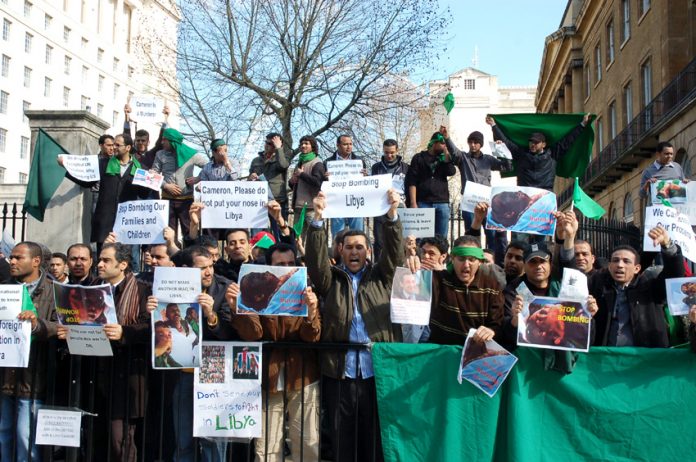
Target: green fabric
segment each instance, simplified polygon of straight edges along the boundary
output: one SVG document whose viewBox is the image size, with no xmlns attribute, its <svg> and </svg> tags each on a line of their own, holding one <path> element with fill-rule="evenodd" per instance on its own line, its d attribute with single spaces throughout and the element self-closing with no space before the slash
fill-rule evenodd
<svg viewBox="0 0 696 462">
<path fill-rule="evenodd" d="M 175 129 L 171 128 L 168 128 L 163 131 L 163 138 L 168 140 L 171 144 L 177 156 L 177 168 L 179 168 L 191 159 L 197 152 L 195 149 L 188 146 L 183 143 L 184 139 L 183 135 Z"/>
<path fill-rule="evenodd" d="M 552 146 L 575 128 L 583 120 L 584 114 L 529 114 L 491 114 L 499 127 L 512 142 L 523 148 L 527 146 L 529 135 L 533 132 L 541 132 L 545 134 L 547 146 Z M 594 132 L 591 122 L 597 117 L 591 114 L 589 125 L 583 131 L 563 157 L 557 162 L 556 175 L 560 177 L 569 178 L 580 177 L 584 173 L 591 158 L 594 136 Z"/>
<path fill-rule="evenodd" d="M 449 114 L 453 108 L 455 104 L 455 100 L 454 96 L 450 91 L 446 96 L 443 102 L 443 106 L 445 107 L 447 114 Z"/>
<path fill-rule="evenodd" d="M 111 175 L 120 176 L 120 161 L 116 156 L 112 156 L 109 160 L 105 172 L 107 175 Z M 130 174 L 134 176 L 137 170 L 142 168 L 139 162 L 136 157 L 131 157 L 132 164 L 131 167 Z"/>
<path fill-rule="evenodd" d="M 263 249 L 267 249 L 274 245 L 275 245 L 275 243 L 268 235 L 264 235 L 254 246 Z"/>
<path fill-rule="evenodd" d="M 588 218 L 598 220 L 607 212 L 602 207 L 585 193 L 580 187 L 578 178 L 576 176 L 573 194 L 573 205 Z"/>
<path fill-rule="evenodd" d="M 38 313 L 27 289 L 25 285 L 23 288 L 22 303 L 21 311 L 29 311 L 33 312 L 38 319 Z M 33 342 L 34 335 L 32 334 L 30 338 L 30 342 Z"/>
<path fill-rule="evenodd" d="M 386 461 L 413 462 L 458 460 L 531 462 L 562 460 L 688 460 L 694 449 L 692 430 L 696 425 L 696 414 L 692 410 L 696 397 L 696 355 L 686 349 L 594 348 L 588 353 L 580 355 L 572 375 L 566 375 L 544 370 L 541 349 L 519 348 L 515 353 L 520 359 L 494 398 L 489 398 L 469 383 L 459 384 L 456 378 L 462 347 L 410 344 L 374 343 L 372 353 L 375 373 L 383 449 Z"/>
<path fill-rule="evenodd" d="M 226 143 L 224 139 L 214 139 L 211 144 L 211 151 L 215 151 L 218 147 L 226 145 Z"/>
<path fill-rule="evenodd" d="M 467 257 L 471 256 L 483 261 L 485 261 L 485 257 L 482 249 L 478 247 L 458 246 L 453 248 L 450 254 L 453 256 Z M 446 266 L 446 270 L 450 273 L 454 272 L 453 264 L 450 260 Z"/>
<path fill-rule="evenodd" d="M 299 164 L 301 165 L 306 163 L 316 158 L 316 154 L 314 152 L 310 152 L 305 154 L 303 153 L 302 152 L 299 156 Z"/>
<path fill-rule="evenodd" d="M 443 135 L 439 133 L 438 133 L 430 140 L 427 146 L 429 150 L 436 142 L 441 143 L 446 143 L 446 141 Z"/>
<path fill-rule="evenodd" d="M 39 128 L 35 144 L 24 202 L 24 210 L 38 220 L 43 222 L 45 211 L 52 197 L 65 176 L 65 170 L 57 164 L 57 155 L 70 154 L 44 131 Z"/>
<path fill-rule="evenodd" d="M 295 230 L 295 235 L 299 237 L 302 233 L 303 228 L 305 220 L 306 213 L 307 207 L 307 203 L 305 203 L 300 214 L 299 219 L 295 220 L 293 227 L 294 232 Z"/>
</svg>

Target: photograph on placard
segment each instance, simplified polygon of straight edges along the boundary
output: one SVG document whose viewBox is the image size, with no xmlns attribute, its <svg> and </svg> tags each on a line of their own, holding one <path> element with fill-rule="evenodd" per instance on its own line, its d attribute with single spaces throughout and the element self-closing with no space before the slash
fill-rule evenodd
<svg viewBox="0 0 696 462">
<path fill-rule="evenodd" d="M 674 316 L 688 315 L 689 309 L 696 304 L 696 277 L 687 277 L 685 278 L 674 278 L 666 279 L 666 286 L 667 302 L 670 313 Z"/>
<path fill-rule="evenodd" d="M 201 354 L 200 329 L 200 321 L 201 317 L 200 306 L 196 303 L 185 303 L 159 302 L 157 309 L 152 312 L 152 328 L 153 368 L 190 368 L 199 366 Z"/>
<path fill-rule="evenodd" d="M 587 310 L 586 301 L 565 299 L 550 297 L 535 297 L 530 301 L 524 303 L 524 307 L 518 318 L 518 324 L 517 345 L 522 346 L 588 352 L 590 344 L 590 330 L 591 316 Z"/>
<path fill-rule="evenodd" d="M 658 204 L 667 201 L 671 204 L 684 204 L 687 200 L 687 191 L 690 185 L 678 179 L 672 179 L 668 180 L 660 179 L 651 184 L 651 198 L 653 204 Z"/>
<path fill-rule="evenodd" d="M 233 379 L 258 380 L 260 375 L 260 350 L 258 346 L 233 346 Z"/>
<path fill-rule="evenodd" d="M 432 290 L 432 272 L 427 270 L 419 270 L 414 273 L 409 268 L 397 267 L 395 273 L 392 285 L 392 290 L 390 302 L 391 312 L 390 314 L 392 323 L 420 325 L 425 325 L 429 324 L 431 306 Z"/>
<path fill-rule="evenodd" d="M 107 324 L 114 324 L 118 322 L 111 284 L 87 287 L 79 285 L 60 284 L 55 281 L 53 285 L 56 316 L 59 323 L 63 325 L 101 326 Z"/>
<path fill-rule="evenodd" d="M 237 305 L 238 314 L 251 314 L 289 316 L 307 316 L 308 308 L 304 301 L 304 295 L 307 285 L 307 273 L 305 267 L 288 267 L 257 265 L 242 265 L 239 274 L 240 293 Z"/>
<path fill-rule="evenodd" d="M 225 345 L 202 345 L 202 357 L 199 372 L 199 383 L 208 384 L 224 384 L 226 380 L 225 353 Z"/>
<path fill-rule="evenodd" d="M 474 341 L 472 338 L 476 331 L 475 329 L 470 329 L 463 349 L 457 378 L 460 384 L 464 380 L 471 383 L 492 398 L 495 395 L 517 361 L 517 358 L 506 350 L 496 342 L 492 340 L 483 343 Z"/>
<path fill-rule="evenodd" d="M 555 219 L 553 214 L 557 209 L 556 195 L 552 192 L 537 188 L 500 186 L 492 188 L 490 205 L 487 216 L 486 229 L 491 229 L 501 231 L 507 230 L 524 233 L 542 235 L 553 235 L 555 231 Z"/>
</svg>

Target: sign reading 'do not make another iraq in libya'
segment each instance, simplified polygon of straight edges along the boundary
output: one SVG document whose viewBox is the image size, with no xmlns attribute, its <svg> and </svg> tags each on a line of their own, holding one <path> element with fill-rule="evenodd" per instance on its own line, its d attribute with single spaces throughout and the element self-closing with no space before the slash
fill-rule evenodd
<svg viewBox="0 0 696 462">
<path fill-rule="evenodd" d="M 232 181 L 210 182 L 200 182 L 201 188 L 201 200 L 205 206 L 202 212 L 202 228 L 221 228 L 225 229 L 238 228 L 265 228 L 269 225 L 267 208 L 268 194 L 268 183 L 264 181 Z"/>
<path fill-rule="evenodd" d="M 323 218 L 333 218 L 342 217 L 349 218 L 372 217 L 384 215 L 389 209 L 389 204 L 387 198 L 387 192 L 392 186 L 392 174 L 363 177 L 334 178 L 330 176 L 328 180 L 322 183 L 322 190 L 326 195 L 326 208 L 323 213 Z"/>
<path fill-rule="evenodd" d="M 126 244 L 145 244 L 164 243 L 164 229 L 168 224 L 169 200 L 140 200 L 126 202 L 119 204 L 113 230 L 117 237 L 117 241 Z"/>
</svg>

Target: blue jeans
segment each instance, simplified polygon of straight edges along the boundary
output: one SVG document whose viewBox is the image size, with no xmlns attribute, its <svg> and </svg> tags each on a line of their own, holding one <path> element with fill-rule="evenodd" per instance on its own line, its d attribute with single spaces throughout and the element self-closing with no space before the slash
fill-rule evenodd
<svg viewBox="0 0 696 462">
<path fill-rule="evenodd" d="M 448 203 L 417 202 L 418 208 L 435 208 L 435 234 L 447 239 L 450 217 L 450 208 Z"/>
<path fill-rule="evenodd" d="M 193 373 L 183 372 L 178 372 L 179 376 L 172 395 L 174 427 L 176 442 L 176 449 L 174 455 L 174 462 L 194 462 L 195 448 L 193 434 Z M 227 440 L 221 440 L 214 442 L 210 440 L 200 439 L 200 443 L 203 455 L 202 460 L 206 462 L 222 462 L 226 460 Z"/>
<path fill-rule="evenodd" d="M 364 217 L 357 217 L 353 218 L 331 218 L 331 228 L 332 238 L 335 238 L 336 235 L 346 227 L 352 229 L 364 231 Z"/>
<path fill-rule="evenodd" d="M 43 401 L 19 398 L 3 395 L 2 398 L 0 414 L 0 460 L 9 462 L 14 460 L 19 461 L 29 461 L 29 446 L 30 432 L 32 432 L 33 440 L 31 443 L 31 461 L 41 461 L 39 451 L 35 443 L 36 421 L 36 413 L 38 408 L 42 405 Z M 16 443 L 16 458 L 12 459 L 13 447 Z"/>
<path fill-rule="evenodd" d="M 486 220 L 484 219 L 482 225 L 486 238 L 486 248 L 492 250 L 494 253 L 495 263 L 502 267 L 504 264 L 504 257 L 508 243 L 507 238 L 507 233 L 504 231 L 498 231 L 485 229 Z M 471 212 L 462 211 L 462 216 L 466 229 L 469 229 L 473 220 L 474 214 Z"/>
</svg>

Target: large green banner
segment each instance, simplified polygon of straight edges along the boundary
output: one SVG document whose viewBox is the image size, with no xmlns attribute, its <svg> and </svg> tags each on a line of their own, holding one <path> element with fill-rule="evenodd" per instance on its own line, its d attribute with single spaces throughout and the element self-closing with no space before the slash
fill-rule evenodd
<svg viewBox="0 0 696 462">
<path fill-rule="evenodd" d="M 652 461 L 692 460 L 696 451 L 696 355 L 684 349 L 594 348 L 587 354 L 581 354 L 572 373 L 568 375 L 544 370 L 541 349 L 520 348 L 515 352 L 520 359 L 496 396 L 490 398 L 467 382 L 459 384 L 456 378 L 461 354 L 461 347 L 450 346 L 377 343 L 372 347 L 385 460 L 390 461 L 545 461 L 586 460 L 601 461 L 641 460 Z"/>
</svg>

